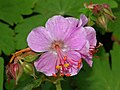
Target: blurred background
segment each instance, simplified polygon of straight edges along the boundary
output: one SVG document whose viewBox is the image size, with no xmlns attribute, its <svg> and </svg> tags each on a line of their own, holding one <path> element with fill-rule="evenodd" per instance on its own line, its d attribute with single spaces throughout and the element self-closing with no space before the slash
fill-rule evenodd
<svg viewBox="0 0 120 90">
<path fill-rule="evenodd" d="M 96 30 L 97 34 L 97 40 L 103 44 L 103 47 L 100 47 L 98 52 L 95 55 L 93 59 L 94 63 L 93 62 L 93 66 L 91 69 L 84 61 L 84 65 L 82 69 L 77 76 L 65 78 L 62 82 L 62 89 L 65 90 L 120 90 L 120 37 L 120 0 L 0 0 L 0 90 L 55 90 L 55 86 L 51 83 L 49 82 L 45 82 L 40 85 L 39 80 L 35 82 L 31 76 L 24 75 L 20 80 L 18 83 L 19 83 L 16 87 L 13 80 L 12 79 L 10 83 L 7 83 L 7 79 L 6 75 L 5 68 L 9 61 L 12 55 L 17 51 L 23 49 L 27 47 L 26 38 L 29 32 L 34 28 L 38 26 L 44 26 L 44 25 L 48 18 L 52 17 L 54 15 L 61 15 L 65 17 L 74 17 L 79 18 L 81 13 L 85 14 L 90 20 L 89 25 L 93 26 Z M 98 23 L 95 22 L 98 17 L 94 17 L 93 13 L 87 9 L 85 7 L 86 4 L 90 5 L 91 1 L 94 4 L 108 4 L 110 7 L 115 17 L 116 17 L 115 20 L 110 20 L 105 21 L 106 17 L 103 18 L 103 21 L 101 25 L 98 21 Z"/>
</svg>

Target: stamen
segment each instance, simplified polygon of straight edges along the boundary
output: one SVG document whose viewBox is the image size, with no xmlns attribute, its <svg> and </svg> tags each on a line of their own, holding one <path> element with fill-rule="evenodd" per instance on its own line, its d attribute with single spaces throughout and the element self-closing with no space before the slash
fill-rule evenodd
<svg viewBox="0 0 120 90">
<path fill-rule="evenodd" d="M 64 60 L 66 61 L 67 60 L 67 56 L 64 56 L 63 59 Z"/>
<path fill-rule="evenodd" d="M 99 47 L 103 46 L 103 44 L 99 42 L 98 46 L 95 48 L 99 48 Z"/>
<path fill-rule="evenodd" d="M 78 64 L 81 64 L 82 63 L 82 59 L 81 58 L 78 62 Z"/>
<path fill-rule="evenodd" d="M 68 67 L 70 65 L 67 63 L 63 65 L 65 66 L 63 67 Z"/>
<path fill-rule="evenodd" d="M 63 72 L 62 74 L 61 72 L 60 76 L 64 76 Z"/>
<path fill-rule="evenodd" d="M 78 70 L 81 66 L 81 64 L 78 64 L 77 68 Z"/>
<path fill-rule="evenodd" d="M 62 67 L 58 65 L 57 67 L 56 65 L 56 69 L 60 69 Z"/>
<path fill-rule="evenodd" d="M 81 58 L 78 62 L 78 64 L 77 68 L 79 69 L 80 68 L 82 63 L 82 59 Z"/>
<path fill-rule="evenodd" d="M 53 77 L 57 77 L 57 75 L 56 74 L 52 74 Z"/>
<path fill-rule="evenodd" d="M 72 75 L 71 74 L 67 73 L 69 74 L 65 74 L 67 78 L 68 77 Z"/>
</svg>

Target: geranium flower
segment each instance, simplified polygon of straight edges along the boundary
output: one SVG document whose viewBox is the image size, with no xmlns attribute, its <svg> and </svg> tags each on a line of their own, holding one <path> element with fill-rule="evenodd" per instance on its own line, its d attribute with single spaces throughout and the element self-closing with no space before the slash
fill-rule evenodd
<svg viewBox="0 0 120 90">
<path fill-rule="evenodd" d="M 56 74 L 70 76 L 76 75 L 78 72 L 82 67 L 82 61 L 83 55 L 88 57 L 88 53 L 93 42 L 91 41 L 92 39 L 93 38 L 97 36 L 93 33 L 92 33 L 94 29 L 90 27 L 83 27 L 86 23 L 86 21 L 84 21 L 86 17 L 83 15 L 82 15 L 80 20 L 71 17 L 65 18 L 59 15 L 58 16 L 54 16 L 47 21 L 45 27 L 43 27 L 41 26 L 36 28 L 30 32 L 27 39 L 28 45 L 33 51 L 38 52 L 44 52 L 46 53 L 42 54 L 38 60 L 34 62 L 34 64 L 36 68 L 36 70 L 43 73 L 48 76 L 56 76 Z M 90 32 L 89 30 L 90 28 Z"/>
</svg>

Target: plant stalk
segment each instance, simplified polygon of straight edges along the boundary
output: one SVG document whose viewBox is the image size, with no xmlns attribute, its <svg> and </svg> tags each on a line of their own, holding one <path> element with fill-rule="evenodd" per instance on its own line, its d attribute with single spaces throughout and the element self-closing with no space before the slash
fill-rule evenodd
<svg viewBox="0 0 120 90">
<path fill-rule="evenodd" d="M 57 81 L 56 85 L 55 83 L 56 87 L 56 90 L 62 90 L 61 85 L 60 79 L 59 81 Z"/>
</svg>

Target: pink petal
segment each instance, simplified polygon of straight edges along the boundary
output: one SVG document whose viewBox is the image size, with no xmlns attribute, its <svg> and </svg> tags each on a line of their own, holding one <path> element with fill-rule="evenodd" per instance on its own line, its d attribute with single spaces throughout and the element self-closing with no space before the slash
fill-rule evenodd
<svg viewBox="0 0 120 90">
<path fill-rule="evenodd" d="M 67 51 L 67 56 L 70 58 L 68 62 L 71 63 L 72 66 L 69 70 L 69 74 L 70 72 L 71 76 L 73 76 L 77 74 L 78 74 L 79 71 L 82 67 L 82 62 L 80 68 L 78 70 L 78 62 L 81 58 L 80 54 L 78 52 L 74 51 Z"/>
<path fill-rule="evenodd" d="M 71 17 L 68 17 L 66 18 L 69 23 L 69 24 L 71 27 L 72 28 L 78 27 L 77 26 L 79 22 L 79 20 L 75 18 Z"/>
<path fill-rule="evenodd" d="M 89 26 L 88 26 L 84 28 L 86 29 L 85 30 L 87 35 L 87 39 L 89 42 L 91 46 L 96 46 L 97 41 L 96 36 L 96 31 L 94 30 L 95 29 Z"/>
<path fill-rule="evenodd" d="M 68 37 L 65 41 L 64 39 L 66 45 L 67 45 L 70 50 L 80 50 L 85 44 L 87 40 L 86 39 L 86 33 L 84 28 L 82 27 L 77 30 L 73 30 L 75 31 L 69 36 L 69 39 Z"/>
<path fill-rule="evenodd" d="M 47 20 L 45 27 L 46 25 L 46 28 L 50 33 L 54 40 L 64 40 L 64 38 L 65 38 L 70 35 L 70 34 L 73 30 L 72 28 L 71 30 L 71 25 L 67 19 L 59 15 L 60 16 L 53 16 L 52 18 L 48 19 L 48 22 Z"/>
<path fill-rule="evenodd" d="M 27 38 L 28 45 L 33 51 L 38 52 L 42 52 L 47 51 L 51 42 L 52 42 L 50 38 L 51 38 L 47 30 L 43 27 L 38 27 L 36 28 L 30 32 Z"/>
<path fill-rule="evenodd" d="M 92 56 L 91 58 L 87 57 L 84 58 L 84 59 L 88 64 L 91 68 L 92 67 L 93 61 L 92 60 Z"/>
<path fill-rule="evenodd" d="M 57 60 L 56 56 L 52 53 L 48 52 L 44 53 L 39 59 L 40 60 L 35 61 L 34 64 L 37 70 L 38 71 L 43 73 L 47 76 L 53 76 L 51 75 L 56 73 L 55 68 L 55 67 Z"/>
<path fill-rule="evenodd" d="M 78 27 L 83 26 L 87 24 L 88 20 L 86 16 L 82 14 L 80 17 L 79 23 Z"/>
<path fill-rule="evenodd" d="M 86 41 L 86 44 L 81 48 L 82 49 L 78 51 L 84 56 L 85 54 L 85 56 L 88 55 L 89 55 L 89 50 L 90 44 L 89 46 L 89 41 Z"/>
</svg>

